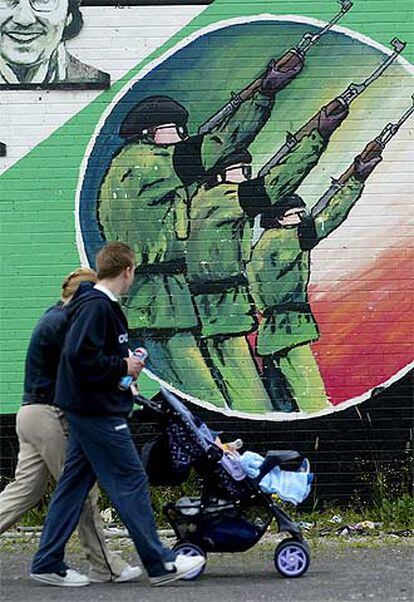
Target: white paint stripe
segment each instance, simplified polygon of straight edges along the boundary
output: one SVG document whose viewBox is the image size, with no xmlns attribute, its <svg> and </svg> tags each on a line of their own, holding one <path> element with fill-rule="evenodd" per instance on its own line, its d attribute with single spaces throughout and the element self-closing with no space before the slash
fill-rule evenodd
<svg viewBox="0 0 414 602">
<path fill-rule="evenodd" d="M 224 415 L 228 417 L 247 419 L 258 421 L 268 421 L 289 422 L 297 420 L 301 420 L 317 418 L 340 412 L 357 405 L 369 399 L 374 391 L 382 387 L 386 388 L 399 380 L 414 368 L 414 360 L 394 375 L 379 385 L 370 389 L 366 393 L 321 411 L 310 414 L 303 412 L 294 412 L 290 413 L 280 412 L 269 412 L 261 414 L 254 414 L 227 409 L 219 408 L 215 405 L 186 394 L 162 380 L 147 369 L 142 370 L 147 376 L 181 398 L 204 408 Z"/>
</svg>

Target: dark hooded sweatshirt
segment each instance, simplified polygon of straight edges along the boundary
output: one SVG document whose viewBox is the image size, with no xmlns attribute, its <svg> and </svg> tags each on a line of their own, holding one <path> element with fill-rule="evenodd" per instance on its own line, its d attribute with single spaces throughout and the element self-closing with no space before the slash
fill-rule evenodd
<svg viewBox="0 0 414 602">
<path fill-rule="evenodd" d="M 23 405 L 32 404 L 53 404 L 56 378 L 59 360 L 67 325 L 67 314 L 62 302 L 58 302 L 44 313 L 34 328 L 26 355 L 25 370 Z"/>
<path fill-rule="evenodd" d="M 132 408 L 132 395 L 130 390 L 123 391 L 118 388 L 119 379 L 127 374 L 127 364 L 123 358 L 128 357 L 128 327 L 126 319 L 118 303 L 112 300 L 104 293 L 94 288 L 88 288 L 75 297 L 67 308 L 69 323 L 57 375 L 55 402 L 57 406 L 69 412 L 90 416 L 127 416 Z"/>
</svg>

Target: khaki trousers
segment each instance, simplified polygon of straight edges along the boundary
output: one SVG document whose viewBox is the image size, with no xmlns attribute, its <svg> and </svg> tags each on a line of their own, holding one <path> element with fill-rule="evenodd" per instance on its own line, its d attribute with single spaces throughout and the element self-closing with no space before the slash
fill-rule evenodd
<svg viewBox="0 0 414 602">
<path fill-rule="evenodd" d="M 0 534 L 17 522 L 25 512 L 37 504 L 44 495 L 50 475 L 58 481 L 64 466 L 68 427 L 62 411 L 53 406 L 36 404 L 22 406 L 18 412 L 16 428 L 19 442 L 19 452 L 15 478 L 0 494 Z M 91 576 L 110 578 L 121 574 L 127 564 L 124 560 L 107 549 L 104 538 L 102 522 L 97 505 L 98 491 L 96 484 L 87 498 L 78 526 L 79 537 L 88 559 L 92 566 Z"/>
</svg>

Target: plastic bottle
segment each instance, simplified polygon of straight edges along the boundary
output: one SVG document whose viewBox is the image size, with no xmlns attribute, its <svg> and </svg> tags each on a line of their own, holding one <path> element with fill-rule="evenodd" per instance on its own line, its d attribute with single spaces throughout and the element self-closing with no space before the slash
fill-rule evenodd
<svg viewBox="0 0 414 602">
<path fill-rule="evenodd" d="M 118 388 L 121 390 L 128 390 L 131 385 L 134 381 L 133 377 L 129 375 L 125 375 L 127 376 L 122 377 L 118 384 Z M 144 362 L 148 356 L 148 353 L 146 349 L 141 347 L 135 349 L 133 353 L 131 354 L 139 359 Z"/>
</svg>

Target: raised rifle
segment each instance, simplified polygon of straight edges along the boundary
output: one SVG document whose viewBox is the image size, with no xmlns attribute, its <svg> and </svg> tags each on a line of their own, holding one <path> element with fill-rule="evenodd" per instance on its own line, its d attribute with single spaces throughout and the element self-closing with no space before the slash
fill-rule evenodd
<svg viewBox="0 0 414 602">
<path fill-rule="evenodd" d="M 368 161 L 379 155 L 390 141 L 414 112 L 414 93 L 411 97 L 412 102 L 410 107 L 407 109 L 396 123 L 389 122 L 383 129 L 380 134 L 367 144 L 360 156 L 364 162 Z M 323 210 L 336 193 L 343 188 L 351 176 L 354 175 L 355 168 L 353 162 L 344 173 L 337 179 L 332 178 L 332 183 L 330 187 L 325 193 L 317 202 L 312 209 L 311 213 L 314 217 Z"/>
<path fill-rule="evenodd" d="M 353 4 L 350 0 L 338 0 L 342 8 L 321 30 L 314 34 L 307 32 L 303 35 L 298 45 L 289 50 L 281 57 L 277 61 L 271 60 L 267 68 L 272 67 L 283 72 L 293 68 L 299 64 L 304 62 L 306 54 L 313 46 L 317 44 L 322 37 L 352 8 Z M 218 111 L 203 124 L 199 127 L 198 134 L 206 134 L 222 123 L 225 119 L 233 114 L 243 102 L 249 99 L 260 89 L 262 81 L 267 72 L 263 72 L 260 76 L 239 92 L 231 94 L 231 99 Z"/>
<path fill-rule="evenodd" d="M 405 47 L 406 43 L 394 38 L 390 43 L 394 50 L 394 52 L 376 68 L 366 80 L 359 84 L 352 83 L 347 87 L 345 91 L 330 102 L 325 108 L 327 114 L 332 115 L 343 110 L 343 107 L 349 107 L 354 100 L 359 96 L 374 82 L 380 77 L 397 58 Z M 263 166 L 259 172 L 259 176 L 265 176 L 271 169 L 282 161 L 284 157 L 292 151 L 303 138 L 311 133 L 314 129 L 318 127 L 320 111 L 314 116 L 294 134 L 287 133 L 286 141 L 279 149 L 273 157 Z"/>
</svg>

